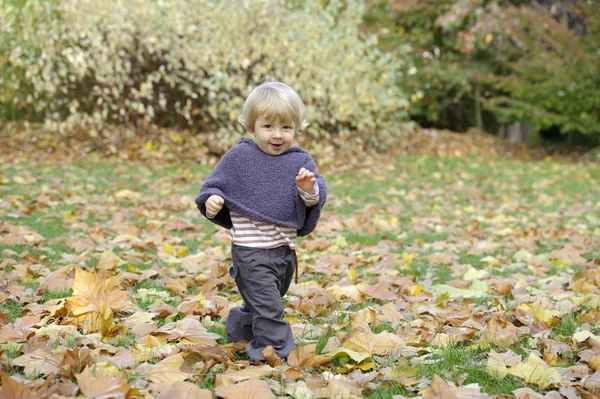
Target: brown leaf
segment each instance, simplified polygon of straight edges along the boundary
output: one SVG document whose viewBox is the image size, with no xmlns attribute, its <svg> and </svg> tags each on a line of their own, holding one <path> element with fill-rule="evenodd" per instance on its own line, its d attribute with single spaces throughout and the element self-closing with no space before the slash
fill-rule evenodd
<svg viewBox="0 0 600 399">
<path fill-rule="evenodd" d="M 312 344 L 297 348 L 291 352 L 288 358 L 288 365 L 295 367 L 314 367 L 322 365 L 327 363 L 333 358 L 326 356 L 320 355 L 316 355 L 316 344 Z"/>
<path fill-rule="evenodd" d="M 291 368 L 287 368 L 284 372 L 283 375 L 285 379 L 291 379 L 295 381 L 297 381 L 304 378 L 304 372 L 298 368 L 290 367 Z"/>
<path fill-rule="evenodd" d="M 189 382 L 179 381 L 181 382 L 176 382 L 170 386 L 170 388 L 166 390 L 161 392 L 157 399 L 212 399 L 213 396 L 211 391 L 206 389 L 202 389 L 195 384 Z"/>
<path fill-rule="evenodd" d="M 365 288 L 360 288 L 360 292 L 368 297 L 372 298 L 388 300 L 395 300 L 398 298 L 398 294 L 391 291 L 390 286 L 388 283 L 382 281 L 375 285 Z"/>
<path fill-rule="evenodd" d="M 169 357 L 156 364 L 152 365 L 146 363 L 139 366 L 135 371 L 139 372 L 144 377 L 157 384 L 171 384 L 179 381 L 183 381 L 189 377 L 188 373 L 181 371 L 181 367 L 184 363 L 182 352 Z"/>
<path fill-rule="evenodd" d="M 423 395 L 422 399 L 458 399 L 454 393 L 449 385 L 442 379 L 438 376 L 434 375 L 431 383 L 431 387 Z"/>
<path fill-rule="evenodd" d="M 124 398 L 129 390 L 129 386 L 127 382 L 127 377 L 122 373 L 115 377 L 102 377 L 96 378 L 93 376 L 90 368 L 86 367 L 82 373 L 75 375 L 80 388 L 86 398 L 101 399 Z"/>
<path fill-rule="evenodd" d="M 252 366 L 239 370 L 232 368 L 229 369 L 224 373 L 216 375 L 215 384 L 217 387 L 222 386 L 230 386 L 240 382 L 252 379 L 259 379 L 265 377 L 271 377 L 277 370 L 268 365 L 264 365 L 260 366 Z"/>
<path fill-rule="evenodd" d="M 0 399 L 33 399 L 39 396 L 33 393 L 32 393 L 30 389 L 24 384 L 13 379 L 9 376 L 2 372 L 0 374 L 2 384 L 2 388 L 0 391 Z"/>
<path fill-rule="evenodd" d="M 272 392 L 267 382 L 262 380 L 253 379 L 241 382 L 227 387 L 222 386 L 215 388 L 215 394 L 219 397 L 226 399 L 238 399 L 242 398 L 247 399 L 275 399 L 276 397 Z"/>
<path fill-rule="evenodd" d="M 584 387 L 589 390 L 596 391 L 600 390 L 600 371 L 596 371 L 593 375 L 588 378 L 586 378 L 584 383 Z"/>
<path fill-rule="evenodd" d="M 346 399 L 357 399 L 361 398 L 362 389 L 357 386 L 351 382 L 340 380 L 334 379 L 329 381 L 327 387 L 318 388 L 314 391 L 317 398 Z"/>
<path fill-rule="evenodd" d="M 399 347 L 403 346 L 403 342 L 397 335 L 384 331 L 378 334 L 374 334 L 368 327 L 357 327 L 345 336 L 341 342 L 343 347 L 359 353 L 366 353 L 370 355 L 379 355 L 387 353 Z"/>
<path fill-rule="evenodd" d="M 186 340 L 191 343 L 209 346 L 210 345 L 216 345 L 216 341 L 220 336 L 215 333 L 209 333 L 205 327 L 201 323 L 201 322 L 191 317 L 186 317 L 184 319 L 166 324 L 153 333 L 153 335 L 161 336 L 166 336 L 169 341 L 178 340 Z"/>
<path fill-rule="evenodd" d="M 40 295 L 48 291 L 54 291 L 66 289 L 70 289 L 73 284 L 73 278 L 74 274 L 72 266 L 65 266 L 56 270 L 47 276 L 39 285 L 37 290 L 37 294 Z"/>
<path fill-rule="evenodd" d="M 270 345 L 263 349 L 262 353 L 266 360 L 268 364 L 272 367 L 276 367 L 281 365 L 282 364 L 280 356 L 276 353 L 273 347 L 273 346 Z"/>
<path fill-rule="evenodd" d="M 60 366 L 62 362 L 64 354 L 59 352 L 52 351 L 48 348 L 41 348 L 29 353 L 25 354 L 13 360 L 11 364 L 18 366 L 24 367 L 24 374 L 29 378 L 35 377 L 41 374 L 45 376 L 58 373 L 60 370 Z"/>
</svg>

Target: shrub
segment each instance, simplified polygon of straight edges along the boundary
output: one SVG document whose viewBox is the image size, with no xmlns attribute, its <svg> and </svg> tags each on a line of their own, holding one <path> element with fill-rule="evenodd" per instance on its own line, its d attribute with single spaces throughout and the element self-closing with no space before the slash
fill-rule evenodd
<svg viewBox="0 0 600 399">
<path fill-rule="evenodd" d="M 133 124 L 138 126 L 189 127 L 201 132 L 220 131 L 223 147 L 232 143 L 243 129 L 236 121 L 246 95 L 256 85 L 268 79 L 282 80 L 295 88 L 307 103 L 311 125 L 308 134 L 327 137 L 333 132 L 348 136 L 358 130 L 366 135 L 374 132 L 373 141 L 380 142 L 392 134 L 391 124 L 407 117 L 407 100 L 396 84 L 402 61 L 395 53 L 383 53 L 377 49 L 375 36 L 363 36 L 359 28 L 364 8 L 363 1 L 354 0 L 322 2 L 313 0 L 284 4 L 276 0 L 217 1 L 213 0 L 180 0 L 107 2 L 92 0 L 27 1 L 19 14 L 7 7 L 5 0 L 0 0 L 0 17 L 5 21 L 0 28 L 0 48 L 9 49 L 8 64 L 1 81 L 11 94 L 11 101 L 31 107 L 48 122 L 63 128 L 82 126 L 93 134 L 107 124 Z M 35 19 L 40 15 L 54 15 L 54 18 Z"/>
</svg>

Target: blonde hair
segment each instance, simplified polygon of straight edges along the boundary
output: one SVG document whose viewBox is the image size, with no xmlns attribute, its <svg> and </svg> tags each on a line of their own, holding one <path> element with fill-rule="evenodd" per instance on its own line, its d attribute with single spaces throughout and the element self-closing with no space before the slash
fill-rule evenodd
<svg viewBox="0 0 600 399">
<path fill-rule="evenodd" d="M 304 104 L 297 92 L 286 84 L 276 81 L 264 83 L 254 88 L 248 96 L 243 107 L 243 113 L 239 116 L 238 121 L 250 132 L 254 132 L 256 120 L 261 117 L 271 120 L 291 122 L 295 123 L 295 130 L 299 131 L 307 127 L 310 124 L 305 120 L 306 114 L 306 109 Z"/>
</svg>

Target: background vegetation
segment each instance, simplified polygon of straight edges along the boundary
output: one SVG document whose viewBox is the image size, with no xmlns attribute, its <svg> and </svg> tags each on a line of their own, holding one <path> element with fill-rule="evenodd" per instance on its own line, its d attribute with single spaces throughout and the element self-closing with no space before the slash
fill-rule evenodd
<svg viewBox="0 0 600 399">
<path fill-rule="evenodd" d="M 589 0 L 567 1 L 471 0 L 320 0 L 302 1 L 248 0 L 240 2 L 182 1 L 101 2 L 85 0 L 0 0 L 0 119 L 43 121 L 50 127 L 74 133 L 79 126 L 92 135 L 101 134 L 106 124 L 136 127 L 186 127 L 198 132 L 218 132 L 224 149 L 242 129 L 235 121 L 248 90 L 264 80 L 278 78 L 297 88 L 312 110 L 310 135 L 330 137 L 353 137 L 382 145 L 407 125 L 400 122 L 412 120 L 423 126 L 462 131 L 474 126 L 495 133 L 502 124 L 520 121 L 539 131 L 596 138 L 600 135 L 600 51 L 599 2 Z"/>
</svg>

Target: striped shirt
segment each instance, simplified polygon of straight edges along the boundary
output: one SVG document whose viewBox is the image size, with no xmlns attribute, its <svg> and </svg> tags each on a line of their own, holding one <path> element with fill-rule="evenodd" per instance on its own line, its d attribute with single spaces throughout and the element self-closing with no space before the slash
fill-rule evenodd
<svg viewBox="0 0 600 399">
<path fill-rule="evenodd" d="M 295 249 L 295 243 L 297 232 L 295 228 L 274 225 L 269 223 L 253 221 L 231 210 L 230 214 L 233 226 L 229 231 L 228 235 L 233 244 L 248 247 L 266 249 L 276 248 L 285 245 L 289 246 L 291 249 Z M 298 188 L 300 196 L 308 207 L 316 205 L 319 201 L 319 195 L 318 186 L 316 183 L 314 187 L 315 193 L 311 195 Z"/>
</svg>

